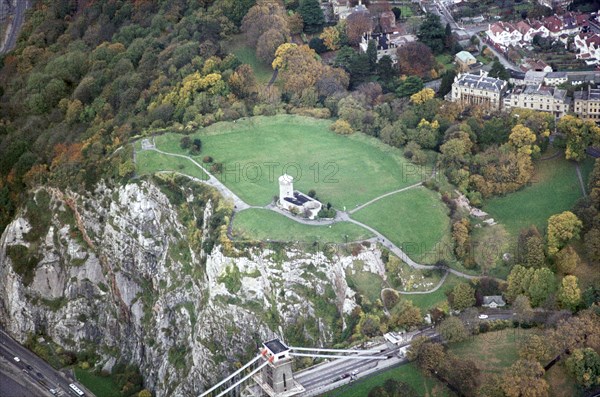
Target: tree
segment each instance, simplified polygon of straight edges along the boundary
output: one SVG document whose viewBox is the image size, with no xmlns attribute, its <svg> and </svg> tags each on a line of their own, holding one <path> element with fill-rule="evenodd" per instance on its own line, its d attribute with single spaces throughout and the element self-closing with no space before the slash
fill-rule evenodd
<svg viewBox="0 0 600 397">
<path fill-rule="evenodd" d="M 438 90 L 437 96 L 441 98 L 444 98 L 447 94 L 451 92 L 454 81 L 456 76 L 456 72 L 453 70 L 447 70 L 446 72 L 442 74 L 441 79 L 440 87 Z"/>
<path fill-rule="evenodd" d="M 435 94 L 434 90 L 430 88 L 425 88 L 420 91 L 412 95 L 411 95 L 410 99 L 411 103 L 419 105 L 420 104 L 422 104 L 427 101 L 434 98 Z"/>
<path fill-rule="evenodd" d="M 576 276 L 571 275 L 567 275 L 562 279 L 560 288 L 558 294 L 558 299 L 562 307 L 569 310 L 574 311 L 577 307 L 581 301 L 581 292 L 578 286 L 578 280 Z"/>
<path fill-rule="evenodd" d="M 318 32 L 322 28 L 325 23 L 324 15 L 319 3 L 319 0 L 302 0 L 298 9 L 299 14 L 301 15 L 304 22 L 304 30 L 308 33 L 313 33 Z"/>
<path fill-rule="evenodd" d="M 341 119 L 339 119 L 330 125 L 330 129 L 336 133 L 342 135 L 349 135 L 353 133 L 354 132 L 352 128 L 352 127 L 348 121 Z"/>
<path fill-rule="evenodd" d="M 600 144 L 600 128 L 591 120 L 586 120 L 569 115 L 568 115 L 561 118 L 558 123 L 557 126 L 558 131 L 566 136 L 566 144 L 565 157 L 570 160 L 581 161 L 585 158 L 585 150 L 591 145 L 596 146 Z"/>
<path fill-rule="evenodd" d="M 459 283 L 453 288 L 449 298 L 452 308 L 460 311 L 472 306 L 476 303 L 475 295 L 475 291 L 469 284 L 465 283 Z"/>
<path fill-rule="evenodd" d="M 573 351 L 571 355 L 566 361 L 566 366 L 569 371 L 576 379 L 578 384 L 586 388 L 590 388 L 594 386 L 600 385 L 600 355 L 594 350 L 590 348 L 586 348 L 582 349 L 577 349 Z"/>
<path fill-rule="evenodd" d="M 285 8 L 278 1 L 264 0 L 260 0 L 253 6 L 252 6 L 242 20 L 241 30 L 244 32 L 249 45 L 254 48 L 259 44 L 259 40 L 266 32 L 265 27 L 268 30 L 273 30 L 283 37 L 289 38 L 290 32 L 287 23 Z M 264 36 L 266 38 L 271 36 Z"/>
<path fill-rule="evenodd" d="M 396 90 L 396 94 L 401 97 L 407 97 L 415 93 L 420 91 L 424 86 L 423 82 L 420 77 L 414 76 L 409 76 L 400 82 L 399 86 Z"/>
<path fill-rule="evenodd" d="M 507 299 L 512 302 L 516 299 L 518 295 L 524 295 L 528 296 L 529 288 L 533 274 L 535 270 L 531 268 L 526 268 L 520 265 L 516 265 L 512 268 L 507 280 L 508 284 L 506 294 Z"/>
<path fill-rule="evenodd" d="M 536 361 L 540 363 L 544 364 L 551 358 L 552 352 L 547 340 L 547 339 L 540 335 L 535 334 L 531 334 L 527 336 L 525 341 L 519 350 L 519 357 L 525 360 Z"/>
<path fill-rule="evenodd" d="M 536 135 L 528 128 L 520 124 L 518 124 L 511 130 L 511 134 L 509 136 L 509 144 L 516 149 L 518 153 L 522 153 L 528 155 L 536 154 L 540 152 L 540 148 L 536 145 L 534 145 L 537 139 Z"/>
<path fill-rule="evenodd" d="M 509 368 L 504 371 L 502 388 L 507 397 L 543 397 L 548 396 L 549 386 L 545 379 L 543 379 L 544 369 L 537 361 L 519 360 Z"/>
<path fill-rule="evenodd" d="M 402 299 L 397 303 L 395 313 L 391 317 L 389 321 L 390 326 L 399 329 L 403 329 L 407 330 L 420 325 L 423 323 L 423 317 L 419 308 L 414 305 L 412 301 Z"/>
<path fill-rule="evenodd" d="M 467 255 L 469 251 L 469 222 L 467 218 L 464 218 L 454 223 L 452 229 L 452 236 L 455 243 L 455 253 L 459 259 L 464 259 Z M 447 149 L 446 144 L 442 145 L 443 149 Z"/>
<path fill-rule="evenodd" d="M 444 27 L 441 25 L 440 18 L 437 14 L 431 13 L 427 13 L 426 17 L 420 27 L 417 36 L 421 42 L 428 46 L 434 54 L 439 54 L 445 49 L 445 38 L 446 36 Z"/>
<path fill-rule="evenodd" d="M 519 324 L 525 323 L 530 321 L 533 315 L 533 311 L 530 302 L 529 298 L 523 294 L 517 296 L 514 300 L 512 304 L 512 310 L 516 313 L 516 317 L 515 317 Z"/>
<path fill-rule="evenodd" d="M 381 79 L 383 83 L 389 83 L 392 79 L 397 73 L 397 69 L 394 66 L 392 58 L 388 55 L 382 56 L 377 65 L 377 74 Z"/>
<path fill-rule="evenodd" d="M 556 256 L 555 261 L 557 267 L 557 271 L 562 274 L 572 274 L 576 269 L 580 262 L 579 256 L 576 252 L 571 245 L 570 245 L 560 250 Z"/>
<path fill-rule="evenodd" d="M 353 45 L 357 45 L 360 41 L 363 34 L 372 31 L 372 21 L 370 13 L 367 11 L 356 11 L 349 15 L 346 20 L 346 35 L 348 39 L 349 44 Z"/>
<path fill-rule="evenodd" d="M 371 69 L 372 70 L 374 69 L 377 63 L 377 45 L 375 40 L 369 40 L 366 53 Z"/>
<path fill-rule="evenodd" d="M 367 337 L 373 337 L 381 334 L 380 325 L 380 320 L 378 316 L 371 314 L 367 314 L 362 317 L 357 326 L 360 333 Z"/>
<path fill-rule="evenodd" d="M 517 254 L 517 261 L 527 267 L 533 267 L 538 268 L 543 266 L 545 262 L 544 243 L 542 238 L 536 227 L 533 226 L 529 228 L 521 231 L 518 241 Z"/>
<path fill-rule="evenodd" d="M 138 397 L 152 397 L 152 393 L 147 389 L 143 389 L 138 393 Z"/>
<path fill-rule="evenodd" d="M 287 42 L 287 38 L 285 34 L 276 29 L 268 29 L 265 33 L 261 35 L 256 46 L 256 54 L 259 59 L 265 63 L 271 63 L 275 57 L 275 53 L 279 46 Z"/>
<path fill-rule="evenodd" d="M 560 248 L 574 238 L 579 238 L 579 233 L 582 227 L 582 222 L 571 211 L 566 211 L 561 214 L 553 215 L 548 219 L 548 228 L 547 232 L 548 248 L 548 253 L 553 256 L 558 252 Z"/>
<path fill-rule="evenodd" d="M 423 371 L 429 374 L 435 373 L 444 363 L 446 356 L 442 345 L 438 343 L 424 343 L 420 348 L 416 359 L 416 363 L 419 368 Z"/>
<path fill-rule="evenodd" d="M 340 46 L 340 30 L 336 27 L 326 27 L 320 35 L 319 37 L 323 40 L 324 45 L 331 51 L 339 50 Z"/>
<path fill-rule="evenodd" d="M 189 136 L 185 136 L 180 139 L 180 147 L 185 150 L 189 149 L 192 143 L 191 139 Z"/>
<path fill-rule="evenodd" d="M 240 98 L 247 98 L 257 94 L 258 90 L 257 81 L 256 83 L 255 75 L 251 66 L 246 64 L 242 64 L 233 72 L 229 79 L 228 83 L 230 88 L 235 95 Z"/>
<path fill-rule="evenodd" d="M 442 321 L 438 327 L 438 331 L 445 341 L 452 343 L 453 342 L 460 342 L 464 340 L 468 337 L 468 333 L 464 324 L 458 317 L 452 316 Z"/>
<path fill-rule="evenodd" d="M 496 58 L 493 63 L 491 68 L 488 74 L 489 76 L 508 81 L 510 79 L 510 75 L 506 69 L 498 59 Z"/>
<path fill-rule="evenodd" d="M 398 67 L 401 73 L 410 76 L 415 75 L 421 77 L 427 77 L 435 65 L 435 61 L 431 49 L 426 45 L 420 42 L 412 42 L 397 48 L 397 53 Z"/>
<path fill-rule="evenodd" d="M 529 288 L 528 294 L 531 300 L 531 304 L 534 306 L 538 306 L 546 301 L 546 300 L 555 290 L 555 285 L 556 283 L 554 274 L 549 268 L 543 267 L 534 271 Z"/>
</svg>

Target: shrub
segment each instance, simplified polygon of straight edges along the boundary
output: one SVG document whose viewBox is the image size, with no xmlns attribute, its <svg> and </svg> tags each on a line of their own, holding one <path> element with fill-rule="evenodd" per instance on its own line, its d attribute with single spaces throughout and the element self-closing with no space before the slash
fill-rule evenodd
<svg viewBox="0 0 600 397">
<path fill-rule="evenodd" d="M 191 143 L 191 139 L 189 136 L 185 136 L 181 138 L 180 143 L 180 147 L 185 150 L 190 148 L 192 141 Z"/>
<path fill-rule="evenodd" d="M 202 161 L 204 162 L 202 163 L 211 163 L 215 160 L 210 156 L 205 156 Z"/>
<path fill-rule="evenodd" d="M 353 133 L 354 132 L 351 126 L 347 121 L 340 119 L 337 120 L 337 121 L 333 123 L 330 127 L 331 130 L 338 134 L 344 135 L 348 135 Z"/>
<path fill-rule="evenodd" d="M 223 168 L 223 164 L 219 162 L 215 162 L 217 163 L 212 163 L 210 170 L 213 173 L 219 174 L 222 172 Z"/>
</svg>

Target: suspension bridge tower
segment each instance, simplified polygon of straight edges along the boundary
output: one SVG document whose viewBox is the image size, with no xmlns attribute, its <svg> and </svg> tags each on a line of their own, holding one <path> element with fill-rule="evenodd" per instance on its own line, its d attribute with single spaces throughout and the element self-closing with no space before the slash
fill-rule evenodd
<svg viewBox="0 0 600 397">
<path fill-rule="evenodd" d="M 290 353 L 290 349 L 277 338 L 263 343 L 263 347 L 261 354 L 266 363 L 261 372 L 255 375 L 254 379 L 260 385 L 264 392 L 270 396 L 287 397 L 298 394 L 304 391 L 304 388 L 294 380 L 292 364 L 293 364 L 293 358 Z"/>
</svg>

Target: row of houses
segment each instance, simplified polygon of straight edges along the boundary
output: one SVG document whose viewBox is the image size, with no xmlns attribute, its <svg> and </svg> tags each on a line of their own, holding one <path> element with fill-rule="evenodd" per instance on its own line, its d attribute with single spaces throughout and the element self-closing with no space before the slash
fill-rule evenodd
<svg viewBox="0 0 600 397">
<path fill-rule="evenodd" d="M 448 99 L 454 102 L 460 102 L 467 105 L 476 105 L 495 110 L 509 110 L 515 108 L 522 108 L 551 113 L 556 117 L 561 117 L 572 111 L 582 118 L 600 121 L 600 89 L 587 88 L 576 92 L 572 101 L 567 95 L 567 91 L 556 87 L 541 84 L 533 85 L 521 85 L 509 91 L 507 81 L 490 77 L 484 72 L 478 75 L 467 73 L 459 74 L 455 79 Z"/>
<path fill-rule="evenodd" d="M 582 59 L 588 65 L 594 65 L 600 63 L 600 35 L 593 33 L 587 32 L 585 33 L 583 32 L 574 37 L 574 45 L 576 49 L 576 59 Z"/>
<path fill-rule="evenodd" d="M 494 45 L 499 47 L 504 50 L 511 46 L 515 47 L 531 44 L 535 36 L 548 37 L 562 40 L 566 45 L 568 36 L 574 35 L 589 30 L 589 19 L 596 16 L 590 14 L 574 13 L 570 12 L 560 16 L 555 15 L 544 18 L 540 21 L 536 20 L 523 20 L 514 24 L 507 22 L 498 22 L 491 24 L 486 32 L 488 38 Z"/>
<path fill-rule="evenodd" d="M 514 85 L 532 85 L 543 84 L 547 86 L 559 86 L 563 84 L 568 84 L 574 86 L 589 84 L 595 85 L 600 84 L 600 72 L 563 72 L 547 72 L 530 70 L 526 72 L 521 72 L 510 69 L 509 68 L 510 78 L 509 82 Z"/>
</svg>

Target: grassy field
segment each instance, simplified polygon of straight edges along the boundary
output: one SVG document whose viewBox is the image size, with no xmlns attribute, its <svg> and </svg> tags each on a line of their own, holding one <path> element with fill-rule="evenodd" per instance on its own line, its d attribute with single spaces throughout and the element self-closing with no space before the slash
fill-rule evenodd
<svg viewBox="0 0 600 397">
<path fill-rule="evenodd" d="M 409 384 L 421 396 L 437 397 L 449 395 L 448 390 L 439 382 L 430 378 L 423 376 L 413 363 L 394 368 L 352 383 L 324 395 L 324 397 L 346 397 L 367 396 L 370 390 L 377 386 L 383 385 L 386 380 L 393 379 Z"/>
<path fill-rule="evenodd" d="M 160 171 L 174 171 L 194 177 L 205 180 L 207 179 L 207 175 L 203 171 L 190 161 L 188 159 L 180 158 L 159 153 L 152 151 L 143 151 L 136 154 L 136 159 L 137 173 L 141 175 L 149 174 L 153 174 Z"/>
<path fill-rule="evenodd" d="M 117 385 L 111 377 L 104 377 L 97 375 L 92 372 L 87 370 L 83 370 L 79 368 L 74 369 L 77 380 L 87 388 L 94 393 L 95 397 L 118 397 L 122 395 Z"/>
<path fill-rule="evenodd" d="M 273 71 L 270 65 L 264 63 L 257 59 L 255 49 L 246 45 L 244 35 L 239 35 L 233 37 L 228 43 L 226 47 L 232 53 L 244 64 L 248 64 L 253 68 L 257 82 L 265 84 L 269 82 L 272 76 Z"/>
<path fill-rule="evenodd" d="M 562 155 L 554 159 L 537 162 L 533 182 L 522 190 L 500 197 L 493 198 L 487 201 L 482 210 L 487 212 L 497 221 L 505 225 L 507 230 L 513 237 L 517 237 L 520 230 L 531 225 L 536 225 L 541 232 L 546 228 L 548 218 L 552 215 L 571 209 L 576 200 L 582 196 L 581 189 L 577 177 L 574 164 L 565 160 Z"/>
<path fill-rule="evenodd" d="M 454 286 L 460 282 L 465 280 L 458 277 L 452 274 L 449 274 L 444 283 L 439 289 L 432 293 L 425 294 L 403 295 L 402 294 L 402 298 L 405 299 L 410 300 L 424 312 L 430 309 L 438 306 L 447 300 L 446 292 L 451 290 Z"/>
<path fill-rule="evenodd" d="M 235 216 L 233 222 L 233 235 L 236 240 L 278 240 L 312 242 L 316 241 L 323 242 L 341 243 L 364 240 L 374 236 L 367 230 L 349 222 L 339 222 L 329 226 L 325 225 L 321 226 L 304 225 L 294 221 L 282 215 L 269 210 L 259 209 L 250 209 L 239 212 Z"/>
<path fill-rule="evenodd" d="M 399 5 L 401 6 L 397 6 L 401 11 L 400 18 L 408 18 L 414 15 L 414 14 L 410 6 L 406 5 Z"/>
<path fill-rule="evenodd" d="M 203 144 L 202 153 L 194 158 L 199 161 L 207 155 L 224 164 L 224 172 L 219 177 L 234 193 L 251 205 L 265 205 L 272 201 L 273 196 L 278 194 L 277 177 L 286 171 L 295 178 L 294 188 L 306 192 L 313 188 L 322 202 L 331 202 L 337 209 L 349 209 L 385 193 L 413 184 L 430 173 L 407 162 L 399 149 L 389 147 L 375 138 L 360 134 L 341 136 L 329 131 L 330 121 L 294 116 L 282 115 L 270 117 L 258 117 L 240 120 L 236 123 L 218 123 L 200 131 L 191 137 L 201 137 Z M 168 152 L 186 154 L 179 146 L 180 134 L 163 134 L 155 139 L 158 148 Z M 139 174 L 158 168 L 152 160 L 158 153 L 150 152 L 149 164 L 144 165 L 145 169 L 138 167 Z M 178 164 L 174 163 L 171 169 L 177 170 Z M 161 168 L 166 168 L 166 164 L 160 164 Z"/>
<path fill-rule="evenodd" d="M 346 268 L 346 279 L 350 287 L 369 299 L 372 303 L 381 298 L 381 291 L 384 286 L 383 283 L 383 279 L 379 275 L 363 270 L 363 266 L 361 261 L 354 261 L 353 265 L 353 269 Z"/>
<path fill-rule="evenodd" d="M 518 358 L 519 343 L 525 341 L 527 335 L 536 331 L 533 329 L 514 329 L 510 328 L 505 330 L 485 333 L 476 336 L 463 342 L 450 345 L 450 351 L 462 358 L 471 359 L 480 364 L 480 368 L 485 372 L 499 373 L 505 368 L 513 364 Z"/>
<path fill-rule="evenodd" d="M 384 198 L 356 212 L 352 217 L 357 220 L 375 228 L 408 254 L 414 260 L 433 263 L 437 260 L 450 254 L 451 250 L 442 249 L 450 242 L 445 240 L 449 237 L 450 222 L 446 207 L 438 197 L 438 193 L 434 192 L 423 187 L 417 187 Z"/>
<path fill-rule="evenodd" d="M 455 67 L 454 63 L 453 65 L 454 58 L 452 55 L 448 54 L 440 54 L 435 57 L 436 61 L 444 66 L 444 70 L 448 70 L 456 68 Z"/>
</svg>

